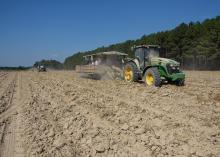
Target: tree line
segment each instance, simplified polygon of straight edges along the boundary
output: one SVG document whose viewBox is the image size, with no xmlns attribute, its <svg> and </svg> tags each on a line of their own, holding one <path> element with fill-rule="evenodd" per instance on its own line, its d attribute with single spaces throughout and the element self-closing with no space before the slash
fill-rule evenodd
<svg viewBox="0 0 220 157">
<path fill-rule="evenodd" d="M 94 50 L 83 52 L 74 53 L 73 55 L 66 58 L 62 66 L 59 63 L 59 66 L 68 69 L 73 69 L 77 65 L 82 63 L 84 55 L 107 51 L 117 51 L 126 53 L 133 58 L 134 54 L 130 48 L 135 45 L 148 44 L 156 44 L 161 46 L 161 50 L 160 55 L 163 57 L 174 59 L 180 62 L 183 68 L 188 69 L 193 69 L 216 70 L 220 70 L 220 16 L 216 17 L 211 19 L 207 19 L 202 22 L 198 22 L 182 23 L 175 28 L 171 30 L 154 33 L 148 35 L 144 35 L 140 38 L 136 40 L 128 40 L 124 42 L 100 47 Z"/>
<path fill-rule="evenodd" d="M 17 67 L 0 67 L 0 70 L 11 71 L 20 71 L 21 69 L 21 71 L 30 69 L 32 67 L 19 66 Z"/>
<path fill-rule="evenodd" d="M 38 66 L 43 65 L 47 68 L 52 69 L 59 70 L 63 69 L 63 64 L 61 62 L 54 60 L 40 60 L 42 61 L 38 61 L 34 63 L 33 67 L 37 68 Z"/>
</svg>

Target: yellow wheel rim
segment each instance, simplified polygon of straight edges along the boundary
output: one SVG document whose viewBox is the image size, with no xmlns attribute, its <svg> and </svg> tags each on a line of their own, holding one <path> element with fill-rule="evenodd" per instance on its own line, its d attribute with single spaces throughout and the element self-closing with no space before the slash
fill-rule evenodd
<svg viewBox="0 0 220 157">
<path fill-rule="evenodd" d="M 147 86 L 148 85 L 153 85 L 154 79 L 152 74 L 147 74 L 146 79 Z"/>
<path fill-rule="evenodd" d="M 129 67 L 127 67 L 124 72 L 124 79 L 129 82 L 132 81 L 133 73 L 131 68 Z"/>
</svg>

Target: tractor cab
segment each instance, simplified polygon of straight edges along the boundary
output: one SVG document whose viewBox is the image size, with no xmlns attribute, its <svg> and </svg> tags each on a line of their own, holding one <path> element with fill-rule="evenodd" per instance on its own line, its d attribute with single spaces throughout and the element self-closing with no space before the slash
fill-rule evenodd
<svg viewBox="0 0 220 157">
<path fill-rule="evenodd" d="M 43 65 L 38 65 L 37 70 L 38 68 L 38 72 L 46 72 L 46 67 Z"/>
<path fill-rule="evenodd" d="M 142 69 L 148 65 L 150 64 L 150 58 L 155 57 L 159 57 L 159 55 L 160 47 L 157 45 L 143 45 L 139 46 L 134 46 L 133 49 L 135 54 L 135 58 L 139 61 L 140 67 Z"/>
<path fill-rule="evenodd" d="M 179 85 L 184 85 L 185 75 L 179 68 L 180 65 L 181 64 L 173 60 L 167 58 L 163 58 L 159 57 L 160 51 L 160 46 L 156 45 L 141 45 L 139 46 L 135 46 L 132 48 L 134 52 L 135 56 L 136 57 L 132 59 L 128 58 L 124 66 L 124 79 L 128 82 L 136 81 L 140 80 L 144 80 L 147 85 L 151 85 L 160 86 L 163 80 L 164 80 L 177 83 Z"/>
</svg>

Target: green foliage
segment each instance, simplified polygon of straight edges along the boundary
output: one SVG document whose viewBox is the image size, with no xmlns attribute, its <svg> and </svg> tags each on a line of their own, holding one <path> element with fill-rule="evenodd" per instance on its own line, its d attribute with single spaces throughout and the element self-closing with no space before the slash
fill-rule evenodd
<svg viewBox="0 0 220 157">
<path fill-rule="evenodd" d="M 78 65 L 81 64 L 83 60 L 83 56 L 86 54 L 82 53 L 78 52 L 80 53 L 77 53 L 71 56 L 66 58 L 64 62 L 64 68 L 67 69 L 72 69 L 76 66 L 74 65 Z"/>
<path fill-rule="evenodd" d="M 195 23 L 191 22 L 188 24 L 183 23 L 178 26 L 174 29 L 169 31 L 165 31 L 142 36 L 140 39 L 134 40 L 129 40 L 125 42 L 111 45 L 106 47 L 100 47 L 94 50 L 85 52 L 84 53 L 80 52 L 66 58 L 64 63 L 64 67 L 68 69 L 73 69 L 77 64 L 81 64 L 83 60 L 83 55 L 88 55 L 88 54 L 112 50 L 121 52 L 126 53 L 131 57 L 133 57 L 133 54 L 130 48 L 135 45 L 148 44 L 157 44 L 161 46 L 161 56 L 169 58 L 173 58 L 179 61 L 183 61 L 187 57 L 191 58 L 192 57 L 196 58 L 196 56 L 202 56 L 206 58 L 210 62 L 217 63 L 212 65 L 211 69 L 216 69 L 216 68 L 220 69 L 220 64 L 218 60 L 220 59 L 220 16 L 217 17 L 212 19 L 208 19 L 201 23 L 197 22 Z M 192 62 L 195 64 L 197 63 Z"/>
<path fill-rule="evenodd" d="M 37 67 L 39 65 L 43 65 L 47 68 L 58 70 L 64 69 L 63 68 L 63 64 L 55 60 L 43 60 L 39 61 L 35 62 L 36 63 L 32 66 Z"/>
</svg>

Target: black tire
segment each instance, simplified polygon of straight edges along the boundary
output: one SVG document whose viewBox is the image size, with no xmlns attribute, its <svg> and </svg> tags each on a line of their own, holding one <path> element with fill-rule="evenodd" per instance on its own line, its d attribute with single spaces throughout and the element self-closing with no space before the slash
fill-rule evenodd
<svg viewBox="0 0 220 157">
<path fill-rule="evenodd" d="M 176 81 L 177 86 L 184 86 L 185 84 L 185 80 L 184 79 Z"/>
<path fill-rule="evenodd" d="M 128 62 L 124 67 L 123 74 L 124 80 L 128 82 L 138 81 L 139 79 L 139 72 L 138 68 L 136 64 L 132 62 Z M 126 77 L 126 70 L 129 69 L 132 71 L 132 75 L 130 80 L 127 80 Z"/>
<path fill-rule="evenodd" d="M 144 76 L 144 80 L 147 86 L 148 85 L 153 85 L 157 87 L 160 87 L 162 82 L 161 79 L 158 69 L 155 67 L 147 69 L 147 71 L 146 71 Z M 149 81 L 147 81 L 148 77 L 152 77 L 154 79 Z"/>
</svg>

